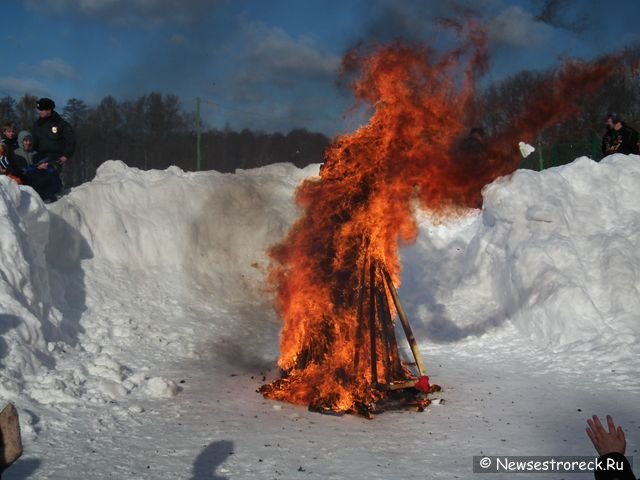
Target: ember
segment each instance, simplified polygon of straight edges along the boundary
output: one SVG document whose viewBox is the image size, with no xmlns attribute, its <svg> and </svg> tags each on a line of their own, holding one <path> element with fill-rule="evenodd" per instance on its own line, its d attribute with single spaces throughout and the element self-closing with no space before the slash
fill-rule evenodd
<svg viewBox="0 0 640 480">
<path fill-rule="evenodd" d="M 279 364 L 283 377 L 259 390 L 268 398 L 308 405 L 311 410 L 367 415 L 394 406 L 416 405 L 420 407 L 430 403 L 425 395 L 438 387 L 430 385 L 394 288 L 399 279 L 400 267 L 398 245 L 412 243 L 418 233 L 412 210 L 417 205 L 444 217 L 469 206 L 479 206 L 482 187 L 501 175 L 509 174 L 519 165 L 518 140 L 533 141 L 537 132 L 575 112 L 578 97 L 596 89 L 612 70 L 608 63 L 567 65 L 552 85 L 543 85 L 513 127 L 490 137 L 483 158 L 456 153 L 455 145 L 467 130 L 474 90 L 474 76 L 486 66 L 485 36 L 474 26 L 462 47 L 440 57 L 427 48 L 414 48 L 398 43 L 368 52 L 352 51 L 343 60 L 344 71 L 358 74 L 353 86 L 357 99 L 374 107 L 370 122 L 353 133 L 338 137 L 326 152 L 320 178 L 306 180 L 297 191 L 297 202 L 305 210 L 284 241 L 269 252 L 276 262 L 269 275 L 277 288 L 276 306 L 283 319 Z M 398 312 L 415 356 L 418 371 L 413 375 L 400 360 L 392 318 Z M 462 73 L 464 81 L 456 83 L 457 73 Z"/>
</svg>

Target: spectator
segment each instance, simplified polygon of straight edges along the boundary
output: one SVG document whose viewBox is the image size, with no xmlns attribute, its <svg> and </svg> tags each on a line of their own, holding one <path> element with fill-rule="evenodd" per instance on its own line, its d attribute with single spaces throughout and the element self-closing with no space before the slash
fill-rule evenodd
<svg viewBox="0 0 640 480">
<path fill-rule="evenodd" d="M 20 168 L 24 170 L 29 165 L 33 164 L 33 157 L 35 153 L 33 149 L 33 140 L 30 132 L 24 130 L 18 133 L 18 143 L 19 147 L 14 152 L 15 161 Z"/>
<path fill-rule="evenodd" d="M 8 154 L 12 155 L 15 149 L 19 148 L 18 142 L 15 136 L 15 125 L 11 122 L 5 122 L 2 126 L 1 138 L 1 142 L 5 144 L 10 148 Z"/>
<path fill-rule="evenodd" d="M 22 177 L 22 172 L 16 165 L 13 158 L 9 153 L 9 149 L 6 144 L 0 142 L 0 175 L 5 175 L 11 178 L 19 184 L 23 184 Z"/>
<path fill-rule="evenodd" d="M 63 166 L 73 154 L 75 149 L 75 134 L 70 124 L 63 119 L 55 110 L 55 102 L 48 98 L 41 98 L 36 104 L 39 114 L 39 118 L 34 124 L 32 129 L 33 141 L 33 149 L 39 153 L 48 156 L 50 166 L 61 172 Z"/>
<path fill-rule="evenodd" d="M 636 480 L 628 461 L 624 455 L 626 447 L 626 441 L 624 432 L 620 426 L 616 427 L 611 416 L 607 414 L 608 433 L 603 426 L 595 414 L 592 418 L 587 420 L 588 427 L 586 431 L 600 457 L 598 458 L 605 466 L 608 459 L 613 459 L 616 465 L 622 465 L 623 470 L 594 470 L 595 480 Z"/>
<path fill-rule="evenodd" d="M 628 154 L 640 154 L 639 140 L 639 136 L 637 131 L 622 121 L 618 114 L 614 113 L 610 113 L 607 118 L 606 127 L 607 125 L 607 131 L 604 136 L 602 142 L 602 152 L 605 157 L 615 153 Z"/>
<path fill-rule="evenodd" d="M 470 130 L 469 135 L 460 144 L 460 149 L 461 153 L 469 155 L 487 155 L 487 149 L 484 129 L 481 127 L 475 127 Z"/>
<path fill-rule="evenodd" d="M 62 189 L 62 183 L 59 172 L 49 164 L 49 157 L 40 153 L 33 155 L 33 164 L 27 167 L 24 174 L 24 183 L 34 189 L 46 204 L 57 200 L 58 196 Z"/>
</svg>

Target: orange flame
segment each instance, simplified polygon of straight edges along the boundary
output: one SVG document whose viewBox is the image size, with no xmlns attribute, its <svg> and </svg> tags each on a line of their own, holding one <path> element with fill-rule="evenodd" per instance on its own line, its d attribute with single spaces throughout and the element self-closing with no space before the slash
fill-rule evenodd
<svg viewBox="0 0 640 480">
<path fill-rule="evenodd" d="M 281 336 L 281 353 L 278 363 L 284 377 L 260 390 L 269 398 L 327 408 L 337 412 L 352 412 L 385 396 L 380 384 L 411 379 L 410 373 L 395 360 L 386 363 L 382 352 L 367 365 L 372 348 L 382 349 L 382 341 L 362 341 L 371 332 L 365 322 L 367 305 L 362 300 L 362 290 L 383 282 L 380 271 L 372 271 L 372 280 L 368 280 L 370 261 L 384 264 L 397 284 L 400 268 L 398 245 L 413 243 L 418 232 L 413 213 L 414 205 L 445 215 L 463 207 L 479 205 L 481 188 L 496 178 L 514 171 L 520 162 L 517 146 L 518 140 L 531 141 L 540 130 L 576 112 L 579 95 L 595 90 L 612 70 L 608 63 L 567 65 L 553 82 L 541 86 L 532 103 L 508 130 L 489 138 L 483 155 L 461 153 L 456 146 L 466 132 L 474 95 L 474 76 L 487 65 L 485 35 L 473 26 L 467 40 L 460 48 L 439 57 L 432 50 L 396 43 L 367 52 L 363 49 L 347 53 L 343 61 L 343 72 L 358 74 L 352 87 L 358 100 L 374 107 L 369 123 L 348 135 L 339 136 L 327 150 L 320 177 L 306 180 L 297 190 L 297 203 L 305 210 L 284 241 L 270 250 L 275 263 L 269 277 L 277 286 L 276 308 L 284 320 Z M 376 366 L 380 378 L 373 378 L 371 362 Z"/>
</svg>

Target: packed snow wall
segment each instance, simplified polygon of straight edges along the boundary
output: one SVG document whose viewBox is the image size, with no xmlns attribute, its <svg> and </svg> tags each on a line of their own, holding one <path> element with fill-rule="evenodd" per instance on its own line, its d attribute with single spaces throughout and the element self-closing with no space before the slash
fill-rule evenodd
<svg viewBox="0 0 640 480">
<path fill-rule="evenodd" d="M 606 356 L 627 355 L 640 336 L 640 195 L 640 157 L 632 155 L 613 155 L 598 163 L 583 156 L 568 165 L 539 172 L 520 170 L 487 186 L 483 192 L 484 204 L 476 218 L 460 218 L 450 224 L 440 225 L 423 216 L 418 243 L 404 252 L 403 264 L 406 268 L 402 292 L 408 300 L 412 314 L 421 320 L 423 334 L 434 342 L 456 342 L 486 333 L 495 334 L 506 326 L 515 327 L 522 336 L 546 348 L 578 348 L 586 342 L 602 344 Z"/>
<path fill-rule="evenodd" d="M 11 398 L 19 393 L 24 382 L 24 376 L 34 374 L 44 365 L 53 366 L 53 360 L 48 351 L 48 343 L 57 340 L 61 317 L 55 309 L 51 294 L 45 253 L 49 232 L 49 216 L 44 205 L 32 189 L 22 189 L 6 176 L 0 176 L 0 256 L 2 260 L 0 276 L 0 363 L 3 367 L 0 373 L 0 398 Z"/>
<path fill-rule="evenodd" d="M 211 172 L 186 173 L 174 166 L 164 171 L 142 171 L 128 167 L 120 161 L 108 161 L 99 168 L 94 180 L 77 188 L 66 198 L 50 207 L 85 237 L 95 257 L 126 269 L 177 273 L 182 275 L 187 283 L 194 281 L 202 282 L 213 291 L 224 291 L 229 297 L 246 298 L 246 282 L 261 276 L 266 260 L 266 249 L 283 235 L 297 213 L 292 201 L 293 190 L 302 179 L 317 173 L 318 165 L 301 170 L 289 164 L 279 164 L 252 170 L 239 170 L 234 174 Z M 261 294 L 259 286 L 255 284 L 255 294 Z"/>
<path fill-rule="evenodd" d="M 213 331 L 219 341 L 212 347 L 221 348 L 242 329 L 247 350 L 275 362 L 279 324 L 268 306 L 271 296 L 264 284 L 269 247 L 281 240 L 299 213 L 292 196 L 300 180 L 318 174 L 318 165 L 301 170 L 285 163 L 226 175 L 215 172 L 186 173 L 176 168 L 143 172 L 113 160 L 102 165 L 93 181 L 76 188 L 56 203 L 45 206 L 28 187 L 20 187 L 0 176 L 0 253 L 3 259 L 0 281 L 0 393 L 6 399 L 24 392 L 41 402 L 81 398 L 97 390 L 101 399 L 136 389 L 131 370 L 117 365 L 117 350 L 123 342 L 150 342 L 155 340 L 122 332 L 131 320 L 108 315 L 119 307 L 116 301 L 101 313 L 101 304 L 109 301 L 101 290 L 112 273 L 132 295 L 122 300 L 125 304 L 142 288 L 146 299 L 152 286 L 136 284 L 142 271 L 147 279 L 166 277 L 176 289 L 202 286 L 202 301 L 212 303 L 214 313 L 176 333 L 174 324 L 161 325 L 153 317 L 153 303 L 145 307 L 151 318 L 132 319 L 152 332 L 173 330 L 175 349 L 187 346 L 189 332 Z M 420 231 L 416 244 L 401 251 L 403 270 L 400 294 L 421 343 L 453 343 L 477 339 L 499 339 L 504 332 L 512 331 L 549 352 L 578 349 L 589 344 L 588 354 L 618 364 L 637 352 L 640 324 L 640 157 L 616 155 L 597 163 L 583 157 L 569 165 L 539 172 L 519 171 L 484 188 L 484 207 L 441 225 L 419 212 Z M 114 345 L 95 343 L 108 330 L 125 336 L 104 339 Z M 241 361 L 233 350 L 233 362 Z M 85 368 L 76 366 L 80 357 Z"/>
</svg>

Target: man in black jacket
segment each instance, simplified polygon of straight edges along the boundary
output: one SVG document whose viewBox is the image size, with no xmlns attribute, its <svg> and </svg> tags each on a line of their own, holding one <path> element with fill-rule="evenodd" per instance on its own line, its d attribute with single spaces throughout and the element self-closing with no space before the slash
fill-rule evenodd
<svg viewBox="0 0 640 480">
<path fill-rule="evenodd" d="M 610 155 L 615 153 L 628 154 L 640 154 L 639 140 L 639 136 L 637 131 L 620 120 L 619 114 L 614 113 L 610 113 L 607 118 L 607 131 L 604 136 L 602 142 L 602 152 L 604 156 Z"/>
<path fill-rule="evenodd" d="M 75 150 L 75 135 L 70 124 L 63 119 L 55 110 L 55 105 L 54 101 L 48 98 L 41 98 L 36 104 L 39 114 L 39 118 L 34 124 L 32 129 L 33 145 L 34 150 L 41 154 L 45 154 L 50 160 L 50 165 L 60 171 L 62 167 L 69 159 L 73 154 Z"/>
</svg>

